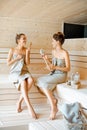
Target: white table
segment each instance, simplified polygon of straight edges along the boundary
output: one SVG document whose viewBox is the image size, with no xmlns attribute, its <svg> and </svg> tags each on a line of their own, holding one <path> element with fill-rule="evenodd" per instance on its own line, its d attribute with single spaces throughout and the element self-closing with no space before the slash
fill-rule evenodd
<svg viewBox="0 0 87 130">
<path fill-rule="evenodd" d="M 82 103 L 81 104 L 82 106 L 86 108 L 87 108 L 87 81 L 83 81 L 85 82 L 81 82 L 81 87 L 79 89 L 75 89 L 65 83 L 59 84 L 57 86 L 57 91 L 58 97 L 62 99 L 71 103 L 76 102 Z"/>
</svg>

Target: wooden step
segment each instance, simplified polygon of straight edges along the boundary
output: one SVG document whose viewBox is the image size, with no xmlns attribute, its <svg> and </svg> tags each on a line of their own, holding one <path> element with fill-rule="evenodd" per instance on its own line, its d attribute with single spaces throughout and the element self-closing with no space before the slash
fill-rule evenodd
<svg viewBox="0 0 87 130">
<path fill-rule="evenodd" d="M 38 119 L 36 120 L 30 117 L 30 114 L 29 116 L 27 108 L 26 106 L 22 106 L 23 110 L 21 113 L 17 113 L 16 110 L 16 105 L 8 106 L 0 106 L 0 130 L 1 130 L 1 128 L 12 126 L 27 125 L 31 122 L 33 122 L 44 121 L 49 120 L 50 111 L 50 107 L 49 104 L 45 103 L 39 103 L 41 104 L 37 103 L 39 104 L 32 104 L 36 113 L 37 113 L 38 117 Z M 57 118 L 56 116 L 57 119 L 61 119 L 62 117 L 61 113 L 59 111 L 57 114 Z"/>
</svg>

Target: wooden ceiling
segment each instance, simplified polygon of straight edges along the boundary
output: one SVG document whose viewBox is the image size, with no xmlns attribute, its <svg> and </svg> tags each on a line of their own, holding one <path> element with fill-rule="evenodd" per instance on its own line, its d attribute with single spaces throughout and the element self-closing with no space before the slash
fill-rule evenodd
<svg viewBox="0 0 87 130">
<path fill-rule="evenodd" d="M 77 23 L 82 24 L 86 24 L 87 26 L 87 0 L 0 0 L 0 17 L 6 17 L 23 18 L 33 20 L 43 21 L 48 22 L 57 22 L 61 20 L 64 22 Z"/>
</svg>

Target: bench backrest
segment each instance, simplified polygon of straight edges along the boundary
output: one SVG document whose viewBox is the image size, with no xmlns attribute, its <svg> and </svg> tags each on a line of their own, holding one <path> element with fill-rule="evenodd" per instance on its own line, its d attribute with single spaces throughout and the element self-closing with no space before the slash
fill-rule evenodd
<svg viewBox="0 0 87 130">
<path fill-rule="evenodd" d="M 87 79 L 87 52 L 85 51 L 69 51 L 71 66 L 71 72 L 70 70 L 69 75 L 73 72 L 74 72 L 78 71 L 80 74 L 82 79 Z M 31 63 L 29 67 L 31 73 L 40 74 L 44 74 L 49 72 L 45 69 L 45 67 L 44 60 L 42 58 L 39 52 L 39 49 L 33 49 L 31 50 L 30 61 Z M 0 67 L 2 63 L 4 68 L 4 65 L 7 66 L 5 65 L 7 61 L 6 61 L 8 54 L 9 48 L 0 48 Z M 51 58 L 51 51 L 49 50 L 50 51 L 46 51 L 47 55 L 50 55 L 47 57 Z"/>
</svg>

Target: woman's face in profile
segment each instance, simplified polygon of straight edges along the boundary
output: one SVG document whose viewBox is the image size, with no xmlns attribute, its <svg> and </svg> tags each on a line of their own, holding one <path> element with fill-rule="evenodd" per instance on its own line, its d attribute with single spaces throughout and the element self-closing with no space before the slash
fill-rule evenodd
<svg viewBox="0 0 87 130">
<path fill-rule="evenodd" d="M 56 48 L 57 45 L 57 41 L 54 39 L 52 39 L 52 44 L 53 48 Z"/>
<path fill-rule="evenodd" d="M 27 39 L 25 35 L 22 35 L 18 42 L 19 42 L 20 45 L 24 47 L 26 45 Z"/>
</svg>

